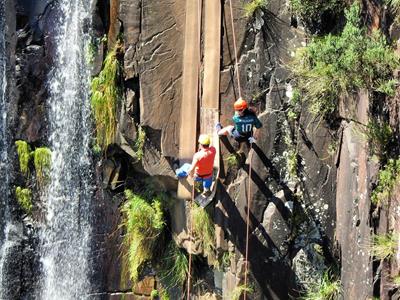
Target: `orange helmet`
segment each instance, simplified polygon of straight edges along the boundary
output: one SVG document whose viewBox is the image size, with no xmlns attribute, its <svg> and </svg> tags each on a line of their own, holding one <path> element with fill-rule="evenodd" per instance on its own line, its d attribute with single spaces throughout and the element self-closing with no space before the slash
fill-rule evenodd
<svg viewBox="0 0 400 300">
<path fill-rule="evenodd" d="M 247 103 L 244 99 L 240 98 L 236 101 L 235 101 L 234 105 L 234 109 L 237 110 L 243 110 L 247 108 Z"/>
</svg>

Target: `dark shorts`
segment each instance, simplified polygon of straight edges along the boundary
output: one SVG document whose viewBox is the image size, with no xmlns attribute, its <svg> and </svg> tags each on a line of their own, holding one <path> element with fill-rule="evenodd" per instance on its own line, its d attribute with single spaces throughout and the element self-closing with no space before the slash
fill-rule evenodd
<svg viewBox="0 0 400 300">
<path fill-rule="evenodd" d="M 248 140 L 251 136 L 252 135 L 251 132 L 243 134 L 244 133 L 240 133 L 234 128 L 231 133 L 231 135 L 237 142 L 241 143 L 243 142 L 247 142 Z"/>
</svg>

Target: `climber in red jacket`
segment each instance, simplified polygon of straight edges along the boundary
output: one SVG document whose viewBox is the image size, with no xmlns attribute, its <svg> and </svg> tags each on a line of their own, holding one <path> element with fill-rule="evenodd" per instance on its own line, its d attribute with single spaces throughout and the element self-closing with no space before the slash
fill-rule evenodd
<svg viewBox="0 0 400 300">
<path fill-rule="evenodd" d="M 199 151 L 194 154 L 193 159 L 191 164 L 186 163 L 180 168 L 176 170 L 176 174 L 178 178 L 183 178 L 188 176 L 193 177 L 194 181 L 201 182 L 203 183 L 203 194 L 207 196 L 207 195 L 211 193 L 210 189 L 212 184 L 213 174 L 214 160 L 216 153 L 216 148 L 210 145 L 211 141 L 210 136 L 206 134 L 201 134 L 198 140 L 199 144 Z"/>
</svg>

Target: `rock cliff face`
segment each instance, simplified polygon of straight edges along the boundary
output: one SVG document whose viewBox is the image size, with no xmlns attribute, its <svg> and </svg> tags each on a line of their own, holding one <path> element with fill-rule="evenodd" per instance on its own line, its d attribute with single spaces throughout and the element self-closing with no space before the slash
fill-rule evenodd
<svg viewBox="0 0 400 300">
<path fill-rule="evenodd" d="M 196 290 L 196 299 L 230 299 L 233 290 L 244 283 L 244 258 L 246 250 L 246 222 L 247 200 L 251 198 L 249 248 L 250 282 L 254 289 L 249 299 L 294 299 L 321 280 L 326 270 L 336 270 L 341 281 L 343 299 L 369 299 L 377 295 L 384 299 L 398 299 L 399 291 L 393 280 L 400 272 L 400 237 L 390 260 L 374 263 L 370 249 L 374 233 L 400 232 L 399 207 L 400 186 L 397 182 L 390 194 L 388 205 L 376 208 L 371 206 L 370 194 L 375 185 L 379 166 L 370 156 L 369 141 L 360 134 L 359 124 L 367 124 L 376 105 L 368 91 L 362 90 L 339 100 L 339 115 L 335 124 L 309 114 L 305 103 L 299 119 L 288 118 L 288 111 L 292 77 L 288 68 L 295 50 L 305 44 L 307 37 L 304 27 L 294 27 L 294 17 L 289 10 L 289 1 L 271 0 L 266 8 L 256 10 L 252 16 L 244 17 L 242 1 L 233 0 L 233 16 L 230 15 L 230 1 L 222 1 L 222 21 L 220 87 L 220 118 L 223 125 L 231 124 L 232 104 L 239 94 L 235 76 L 233 38 L 238 46 L 239 74 L 242 94 L 256 110 L 263 124 L 258 141 L 251 149 L 243 147 L 244 153 L 233 166 L 230 160 L 239 146 L 231 139 L 221 138 L 223 164 L 220 184 L 215 201 L 208 210 L 217 226 L 216 236 L 218 251 L 229 253 L 229 263 L 221 272 L 203 264 L 205 288 Z M 117 106 L 116 140 L 101 157 L 95 155 L 96 182 L 91 260 L 92 289 L 85 292 L 90 299 L 136 299 L 137 294 L 147 296 L 158 285 L 153 280 L 154 271 L 145 267 L 148 281 L 133 289 L 129 281 L 122 280 L 122 236 L 120 208 L 125 198 L 120 194 L 125 188 L 149 186 L 175 197 L 177 185 L 173 170 L 179 151 L 180 115 L 185 16 L 185 0 L 116 0 L 111 1 L 97 0 L 93 16 L 92 36 L 94 45 L 92 76 L 99 74 L 106 53 L 121 42 L 122 46 L 120 61 L 123 70 L 120 84 L 124 94 Z M 35 147 L 48 144 L 47 98 L 48 94 L 47 80 L 50 75 L 54 58 L 54 23 L 57 1 L 8 1 L 6 19 L 7 25 L 8 89 L 10 108 L 8 112 L 11 140 L 24 140 Z M 20 240 L 11 261 L 14 270 L 10 276 L 13 288 L 7 299 L 34 298 L 35 281 L 41 276 L 36 233 L 43 218 L 38 190 L 34 191 L 35 211 L 30 217 L 21 212 L 13 194 L 11 204 L 13 217 L 18 224 Z M 399 91 L 396 96 L 387 101 L 386 108 L 378 112 L 388 118 L 394 134 L 393 156 L 399 155 Z M 187 205 L 178 201 L 168 207 L 176 237 L 186 229 Z M 387 26 L 379 21 L 385 10 L 366 1 L 372 27 Z M 12 148 L 12 186 L 28 183 L 19 172 L 16 151 Z M 141 161 L 136 151 L 140 129 L 146 133 Z M 235 22 L 235 37 L 230 24 L 231 16 Z"/>
</svg>

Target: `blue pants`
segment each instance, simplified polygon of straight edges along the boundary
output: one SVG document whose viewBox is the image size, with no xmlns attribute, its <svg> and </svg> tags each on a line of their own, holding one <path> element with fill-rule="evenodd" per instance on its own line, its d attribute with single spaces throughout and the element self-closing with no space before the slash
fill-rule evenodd
<svg viewBox="0 0 400 300">
<path fill-rule="evenodd" d="M 206 178 L 200 177 L 195 174 L 194 177 L 194 181 L 203 183 L 203 188 L 208 190 L 211 188 L 212 182 L 212 175 Z M 184 178 L 188 176 L 188 170 L 190 169 L 191 165 L 192 164 L 186 163 L 183 165 L 175 171 L 178 178 Z"/>
</svg>

